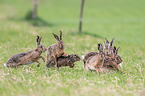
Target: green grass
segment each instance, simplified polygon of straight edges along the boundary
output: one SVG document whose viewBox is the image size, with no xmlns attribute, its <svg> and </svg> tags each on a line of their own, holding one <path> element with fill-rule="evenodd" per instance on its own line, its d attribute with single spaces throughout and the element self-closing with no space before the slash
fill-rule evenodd
<svg viewBox="0 0 145 96">
<path fill-rule="evenodd" d="M 145 9 L 144 7 L 145 1 L 143 0 L 86 0 L 84 9 L 83 24 L 83 30 L 82 34 L 78 34 L 78 25 L 80 5 L 80 0 L 60 0 L 62 1 L 54 0 L 39 0 L 39 6 L 38 11 L 39 19 L 36 21 L 28 21 L 24 19 L 26 15 L 31 9 L 31 2 L 28 0 L 1 0 L 0 3 L 0 94 L 3 96 L 14 96 L 19 95 L 23 96 L 27 95 L 32 96 L 58 96 L 89 96 L 87 95 L 94 96 L 105 96 L 103 95 L 110 96 L 114 95 L 117 96 L 136 96 L 141 94 L 145 94 L 145 51 Z M 97 73 L 89 71 L 86 75 L 83 71 L 83 62 L 77 62 L 74 68 L 65 67 L 60 69 L 56 71 L 54 68 L 50 69 L 46 68 L 44 63 L 40 59 L 41 63 L 40 67 L 36 67 L 35 63 L 27 66 L 23 66 L 17 69 L 13 68 L 6 68 L 2 65 L 7 61 L 7 59 L 14 54 L 27 51 L 35 48 L 36 44 L 35 41 L 36 35 L 42 35 L 42 44 L 47 47 L 52 44 L 56 43 L 56 41 L 52 35 L 52 32 L 58 34 L 60 29 L 63 31 L 63 38 L 65 45 L 66 53 L 71 54 L 75 53 L 80 56 L 88 52 L 97 51 L 97 43 L 104 43 L 104 38 L 108 38 L 110 40 L 115 37 L 115 46 L 120 46 L 119 54 L 123 60 L 123 66 L 122 70 L 126 73 L 124 74 L 114 72 L 98 74 Z M 45 52 L 43 55 L 45 56 Z"/>
</svg>

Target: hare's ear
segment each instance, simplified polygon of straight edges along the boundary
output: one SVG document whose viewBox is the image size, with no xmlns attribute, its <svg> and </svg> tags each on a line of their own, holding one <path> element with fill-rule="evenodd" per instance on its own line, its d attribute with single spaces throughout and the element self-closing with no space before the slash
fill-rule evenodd
<svg viewBox="0 0 145 96">
<path fill-rule="evenodd" d="M 99 42 L 98 47 L 99 52 L 103 51 L 103 48 L 101 42 L 100 44 Z"/>
<path fill-rule="evenodd" d="M 114 46 L 113 51 L 114 55 L 116 52 L 116 47 Z"/>
<path fill-rule="evenodd" d="M 105 50 L 106 46 L 105 41 L 103 44 Z"/>
<path fill-rule="evenodd" d="M 62 31 L 60 29 L 60 40 L 62 40 Z"/>
<path fill-rule="evenodd" d="M 108 43 L 108 50 L 110 50 L 110 43 Z"/>
<path fill-rule="evenodd" d="M 38 46 L 40 44 L 39 40 L 39 36 L 37 34 L 36 42 Z"/>
<path fill-rule="evenodd" d="M 116 48 L 115 45 L 112 51 L 112 56 L 115 57 L 116 52 Z"/>
<path fill-rule="evenodd" d="M 105 38 L 106 43 L 108 44 L 110 42 Z"/>
<path fill-rule="evenodd" d="M 59 38 L 56 34 L 52 33 L 56 39 L 58 42 L 59 40 Z"/>
<path fill-rule="evenodd" d="M 108 49 L 109 55 L 111 51 L 110 48 L 110 43 L 108 43 Z"/>
<path fill-rule="evenodd" d="M 116 49 L 115 45 L 113 51 L 114 55 L 117 55 L 118 53 L 118 51 L 120 47 L 119 47 Z"/>
<path fill-rule="evenodd" d="M 39 44 L 40 44 L 42 37 L 40 35 L 39 40 Z"/>
<path fill-rule="evenodd" d="M 116 50 L 116 56 L 118 53 L 118 51 L 120 47 L 119 46 Z"/>
<path fill-rule="evenodd" d="M 111 48 L 113 46 L 114 40 L 116 38 L 113 38 L 110 44 Z"/>
</svg>

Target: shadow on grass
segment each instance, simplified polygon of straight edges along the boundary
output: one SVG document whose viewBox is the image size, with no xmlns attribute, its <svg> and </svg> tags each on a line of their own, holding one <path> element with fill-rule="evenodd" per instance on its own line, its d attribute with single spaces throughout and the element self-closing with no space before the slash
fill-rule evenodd
<svg viewBox="0 0 145 96">
<path fill-rule="evenodd" d="M 45 20 L 37 16 L 34 20 L 34 18 L 32 18 L 32 10 L 28 11 L 28 12 L 25 17 L 25 20 L 29 22 L 31 23 L 29 24 L 33 24 L 31 25 L 41 27 L 46 26 L 50 26 L 50 27 L 54 25 L 50 23 L 49 23 Z"/>
<path fill-rule="evenodd" d="M 85 32 L 81 32 L 83 33 L 79 33 L 82 34 L 87 35 L 97 38 L 105 38 L 101 36 L 93 33 Z"/>
<path fill-rule="evenodd" d="M 49 23 L 43 19 L 39 17 L 35 19 L 27 19 L 24 21 L 28 21 L 31 25 L 39 27 L 48 27 L 46 26 L 51 27 L 55 24 Z"/>
<path fill-rule="evenodd" d="M 40 27 L 50 27 L 54 26 L 54 24 L 46 21 L 47 20 L 41 19 L 43 18 L 38 17 L 35 19 L 29 18 L 23 17 L 25 18 L 8 18 L 9 20 L 17 22 L 27 22 L 33 26 Z"/>
<path fill-rule="evenodd" d="M 86 35 L 97 38 L 105 38 L 101 36 L 96 33 L 96 34 L 89 32 L 84 31 L 80 33 L 78 32 L 71 32 L 71 35 L 78 35 L 83 36 L 81 35 Z"/>
</svg>

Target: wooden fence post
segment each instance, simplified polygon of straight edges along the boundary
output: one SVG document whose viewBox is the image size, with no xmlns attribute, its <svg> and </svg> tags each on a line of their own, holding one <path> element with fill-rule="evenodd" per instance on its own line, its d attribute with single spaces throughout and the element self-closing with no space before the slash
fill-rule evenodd
<svg viewBox="0 0 145 96">
<path fill-rule="evenodd" d="M 83 12 L 84 4 L 85 0 L 82 0 L 81 3 L 80 15 L 79 26 L 79 33 L 83 32 L 82 31 L 82 23 L 83 19 L 82 21 L 83 14 Z"/>
<path fill-rule="evenodd" d="M 36 19 L 37 17 L 37 8 L 38 4 L 37 0 L 33 0 L 33 8 L 32 15 L 32 19 Z"/>
</svg>

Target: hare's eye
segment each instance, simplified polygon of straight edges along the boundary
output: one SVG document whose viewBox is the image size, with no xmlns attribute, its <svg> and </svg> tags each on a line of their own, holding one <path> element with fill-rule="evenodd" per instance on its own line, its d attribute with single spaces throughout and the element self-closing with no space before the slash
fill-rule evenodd
<svg viewBox="0 0 145 96">
<path fill-rule="evenodd" d="M 115 58 L 118 60 L 118 57 Z"/>
</svg>

